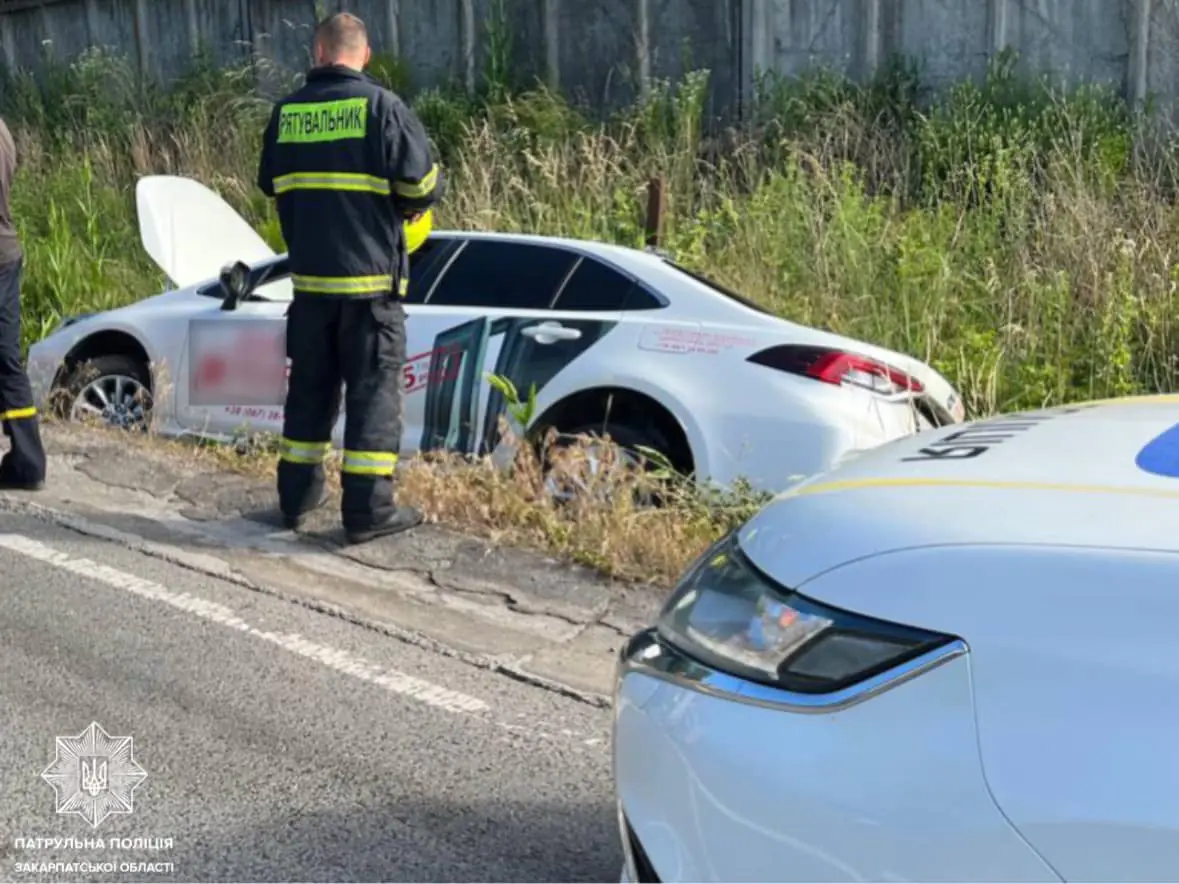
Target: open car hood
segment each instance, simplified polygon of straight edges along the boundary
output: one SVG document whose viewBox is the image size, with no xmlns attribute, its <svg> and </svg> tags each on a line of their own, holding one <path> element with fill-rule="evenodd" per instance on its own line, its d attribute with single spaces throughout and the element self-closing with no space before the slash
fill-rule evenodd
<svg viewBox="0 0 1179 884">
<path fill-rule="evenodd" d="M 249 264 L 274 257 L 275 253 L 252 227 L 222 198 L 199 182 L 180 176 L 157 175 L 141 178 L 136 184 L 136 202 L 141 241 L 147 253 L 175 286 L 183 288 L 217 277 L 222 267 L 240 259 Z"/>
<path fill-rule="evenodd" d="M 136 184 L 136 202 L 141 241 L 148 254 L 175 286 L 183 288 L 217 277 L 224 266 L 239 260 L 251 264 L 275 257 L 275 253 L 254 229 L 221 197 L 197 181 L 179 176 L 157 175 L 141 178 Z M 430 209 L 416 221 L 405 225 L 407 249 L 411 254 L 421 246 L 433 230 L 434 214 Z"/>
</svg>

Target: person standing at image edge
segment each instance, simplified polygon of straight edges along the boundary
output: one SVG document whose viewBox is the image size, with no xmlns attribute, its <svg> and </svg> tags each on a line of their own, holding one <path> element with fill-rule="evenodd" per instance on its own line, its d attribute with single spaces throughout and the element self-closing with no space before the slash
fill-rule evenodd
<svg viewBox="0 0 1179 884">
<path fill-rule="evenodd" d="M 17 162 L 14 139 L 5 122 L 0 118 L 0 420 L 11 445 L 0 461 L 0 490 L 41 490 L 47 471 L 46 457 L 39 429 L 39 419 L 21 352 L 21 308 L 20 291 L 23 267 L 23 251 L 11 212 L 11 193 Z"/>
<path fill-rule="evenodd" d="M 286 341 L 290 372 L 277 477 L 279 500 L 286 528 L 297 529 L 306 513 L 325 504 L 324 463 L 331 450 L 331 433 L 339 412 L 341 382 L 344 387 L 345 432 L 341 472 L 343 525 L 349 542 L 356 543 L 406 530 L 422 522 L 419 511 L 394 504 L 394 480 L 401 438 L 402 375 L 406 352 L 404 307 L 399 299 L 407 292 L 409 264 L 405 228 L 438 203 L 443 185 L 425 131 L 415 113 L 398 97 L 363 72 L 372 57 L 364 23 L 354 15 L 338 12 L 317 25 L 313 41 L 314 64 L 302 87 L 276 104 L 265 133 L 258 174 L 258 187 L 274 200 L 288 252 L 294 296 L 288 314 Z"/>
</svg>

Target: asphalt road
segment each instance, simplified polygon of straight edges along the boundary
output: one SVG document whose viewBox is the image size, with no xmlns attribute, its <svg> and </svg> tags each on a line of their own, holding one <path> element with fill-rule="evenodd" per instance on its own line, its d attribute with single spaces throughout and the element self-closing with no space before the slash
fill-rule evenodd
<svg viewBox="0 0 1179 884">
<path fill-rule="evenodd" d="M 333 618 L 32 519 L 0 517 L 0 881 L 617 881 L 620 867 L 609 775 L 609 713 L 508 679 Z M 57 813 L 54 787 L 41 775 L 54 761 L 58 737 L 80 736 L 94 721 L 112 738 L 131 737 L 131 759 L 147 773 L 134 792 L 130 812 L 109 815 L 94 828 L 80 816 Z M 61 790 L 81 809 L 112 806 L 107 793 L 126 794 L 128 756 L 81 749 L 108 758 L 106 790 L 93 799 L 79 789 L 78 763 L 65 744 Z"/>
</svg>

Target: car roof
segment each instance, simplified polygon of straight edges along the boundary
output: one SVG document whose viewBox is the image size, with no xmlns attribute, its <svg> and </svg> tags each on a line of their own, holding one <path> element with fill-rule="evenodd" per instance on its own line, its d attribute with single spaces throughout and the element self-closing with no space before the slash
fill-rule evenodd
<svg viewBox="0 0 1179 884">
<path fill-rule="evenodd" d="M 755 322 L 763 325 L 769 322 L 780 329 L 789 325 L 797 331 L 799 327 L 735 292 L 722 290 L 714 281 L 704 282 L 685 268 L 677 266 L 671 258 L 657 252 L 606 242 L 537 234 L 450 230 L 438 230 L 431 233 L 431 238 L 477 240 L 509 244 L 527 244 L 550 248 L 562 248 L 600 259 L 637 278 L 666 296 L 675 293 L 695 295 L 703 299 L 695 304 L 695 311 L 705 320 Z"/>
<path fill-rule="evenodd" d="M 705 321 L 754 323 L 781 331 L 789 328 L 796 335 L 803 327 L 812 336 L 816 330 L 790 322 L 737 293 L 724 290 L 714 282 L 701 280 L 697 275 L 675 264 L 672 259 L 657 252 L 605 242 L 536 234 L 437 229 L 430 233 L 429 242 L 459 240 L 531 245 L 546 248 L 563 248 L 582 255 L 595 257 L 638 279 L 664 297 L 690 295 L 698 299 L 693 302 L 694 318 Z M 856 347 L 870 355 L 875 352 L 878 357 L 904 365 L 907 357 L 855 340 Z M 270 264 L 287 260 L 288 255 L 284 252 L 258 264 Z M 216 284 L 216 278 L 202 282 L 198 289 Z"/>
<path fill-rule="evenodd" d="M 437 229 L 429 234 L 430 241 L 456 239 L 477 240 L 509 244 L 527 244 L 545 247 L 560 247 L 581 253 L 609 258 L 614 260 L 636 262 L 644 266 L 662 266 L 664 262 L 659 256 L 636 248 L 599 241 L 534 234 Z M 267 260 L 281 259 L 287 257 L 285 252 Z"/>
<path fill-rule="evenodd" d="M 1179 551 L 1179 394 L 1094 401 L 1045 410 L 1005 415 L 924 432 L 861 453 L 826 473 L 806 479 L 783 492 L 743 527 L 739 539 L 752 560 L 777 579 L 792 586 L 822 571 L 862 557 L 918 546 L 965 544 L 1035 544 Z"/>
<path fill-rule="evenodd" d="M 456 238 L 504 243 L 527 244 L 551 248 L 555 247 L 568 249 L 579 253 L 601 257 L 635 270 L 663 267 L 663 261 L 659 256 L 636 248 L 604 242 L 566 237 L 519 233 L 454 230 L 436 230 L 431 233 L 431 238 L 442 239 L 452 239 Z"/>
<path fill-rule="evenodd" d="M 546 235 L 440 229 L 431 232 L 429 239 L 435 241 L 458 239 L 513 244 L 524 244 L 552 248 L 562 248 L 603 259 L 625 271 L 657 284 L 681 286 L 686 285 L 684 275 L 674 272 L 660 255 L 636 248 L 604 242 Z M 286 252 L 269 259 L 265 263 L 286 259 Z"/>
</svg>

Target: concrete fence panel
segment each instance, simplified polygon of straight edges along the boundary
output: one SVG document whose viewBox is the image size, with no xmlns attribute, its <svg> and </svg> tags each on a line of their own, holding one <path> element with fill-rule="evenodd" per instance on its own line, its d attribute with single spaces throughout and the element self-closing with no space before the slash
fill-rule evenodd
<svg viewBox="0 0 1179 884">
<path fill-rule="evenodd" d="M 401 59 L 417 88 L 456 83 L 474 90 L 489 66 L 524 83 L 538 80 L 599 107 L 617 106 L 641 94 L 653 80 L 678 76 L 691 68 L 708 68 L 712 73 L 712 111 L 730 113 L 749 95 L 759 70 L 794 76 L 818 64 L 865 80 L 893 53 L 915 57 L 934 88 L 981 76 L 991 55 L 1008 47 L 1017 50 L 1027 73 L 1050 72 L 1073 81 L 1110 83 L 1132 101 L 1154 95 L 1172 107 L 1179 93 L 1179 0 L 330 0 L 326 8 L 354 10 L 368 22 L 376 50 Z M 307 66 L 309 37 L 316 10 L 315 0 L 0 0 L 0 61 L 10 68 L 32 69 L 46 57 L 69 60 L 89 46 L 113 46 L 135 60 L 145 74 L 167 78 L 182 71 L 197 48 L 210 49 L 217 60 L 228 64 L 253 57 L 263 78 L 275 70 L 298 71 Z"/>
</svg>

